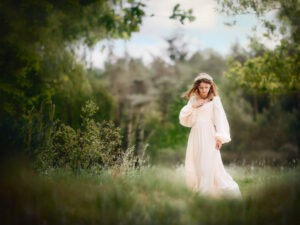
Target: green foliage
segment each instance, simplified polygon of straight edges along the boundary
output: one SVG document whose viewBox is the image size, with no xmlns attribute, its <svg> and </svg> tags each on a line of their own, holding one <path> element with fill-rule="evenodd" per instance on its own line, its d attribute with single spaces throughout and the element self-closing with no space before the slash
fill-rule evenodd
<svg viewBox="0 0 300 225">
<path fill-rule="evenodd" d="M 299 29 L 298 22 L 300 19 L 300 5 L 298 1 L 290 0 L 271 0 L 265 1 L 245 0 L 238 3 L 231 0 L 221 1 L 217 0 L 220 6 L 219 11 L 227 14 L 228 15 L 240 15 L 255 12 L 257 16 L 263 23 L 267 30 L 264 36 L 271 38 L 270 34 L 274 34 L 277 31 L 282 34 L 281 43 L 272 50 L 263 49 L 263 52 L 260 53 L 256 51 L 254 56 L 242 65 L 231 58 L 228 59 L 229 71 L 226 75 L 234 80 L 240 85 L 251 89 L 255 91 L 270 93 L 282 93 L 288 91 L 296 93 L 300 91 L 300 83 L 299 79 L 300 75 L 300 67 L 299 60 L 300 56 L 299 47 Z M 263 18 L 267 12 L 277 9 L 277 17 L 279 26 L 272 21 L 267 20 Z M 259 44 L 252 40 L 250 45 L 253 50 L 257 50 Z M 288 30 L 289 34 L 284 33 Z"/>
<path fill-rule="evenodd" d="M 0 6 L 0 65 L 1 69 L 0 86 L 0 118 L 1 141 L 9 149 L 22 149 L 19 131 L 33 108 L 39 108 L 41 104 L 49 104 L 53 102 L 56 106 L 56 117 L 75 128 L 79 126 L 81 105 L 88 99 L 94 97 L 101 106 L 105 105 L 107 109 L 101 108 L 98 119 L 112 119 L 112 105 L 106 90 L 92 87 L 90 81 L 87 77 L 87 73 L 84 63 L 77 59 L 75 49 L 82 44 L 91 47 L 101 39 L 130 37 L 131 33 L 137 31 L 144 15 L 143 10 L 144 4 L 128 1 L 129 5 L 123 6 L 127 1 L 92 0 L 88 1 L 67 0 L 57 1 L 40 0 L 42 1 L 28 0 L 15 1 L 3 0 Z"/>
<path fill-rule="evenodd" d="M 172 101 L 168 106 L 168 111 L 167 116 L 162 127 L 161 121 L 147 121 L 145 128 L 147 130 L 154 130 L 155 132 L 148 141 L 154 145 L 150 148 L 158 149 L 167 147 L 171 148 L 175 148 L 182 143 L 186 141 L 187 136 L 189 132 L 189 129 L 184 127 L 178 123 L 178 114 L 180 110 L 186 102 L 188 100 L 179 98 Z"/>
<path fill-rule="evenodd" d="M 180 5 L 178 2 L 173 8 L 173 10 L 172 15 L 168 18 L 173 19 L 177 19 L 179 18 L 180 23 L 183 24 L 185 23 L 183 22 L 187 19 L 191 22 L 193 22 L 196 18 L 196 17 L 192 15 L 193 11 L 193 9 L 189 9 L 188 11 L 184 11 L 179 9 Z"/>
<path fill-rule="evenodd" d="M 296 93 L 300 91 L 300 79 L 299 81 L 300 73 L 299 75 L 300 69 L 299 57 L 296 52 L 294 55 L 290 55 L 286 47 L 281 45 L 274 50 L 265 50 L 264 55 L 249 59 L 242 65 L 240 62 L 236 61 L 231 57 L 228 58 L 228 63 L 229 71 L 225 73 L 225 76 L 236 82 L 237 84 L 255 91 L 269 93 L 282 93 L 288 91 Z"/>
<path fill-rule="evenodd" d="M 254 11 L 256 14 L 263 22 L 268 31 L 264 35 L 270 38 L 269 33 L 273 34 L 277 29 L 284 36 L 281 40 L 281 44 L 277 46 L 274 50 L 270 50 L 264 49 L 262 53 L 255 52 L 257 53 L 243 65 L 236 62 L 231 58 L 228 59 L 229 71 L 226 75 L 234 80 L 240 85 L 247 87 L 255 91 L 270 93 L 283 93 L 289 91 L 296 93 L 299 92 L 300 83 L 299 78 L 300 71 L 299 62 L 299 28 L 298 23 L 300 16 L 299 12 L 300 8 L 299 2 L 291 0 L 287 1 L 278 0 L 260 1 L 245 0 L 237 4 L 233 1 L 222 1 L 217 0 L 221 7 L 220 11 L 232 15 L 237 15 L 250 13 L 250 11 Z M 269 10 L 273 10 L 278 9 L 277 17 L 282 24 L 278 27 L 272 22 L 262 18 Z M 252 41 L 251 46 L 255 51 L 259 44 Z M 284 35 L 288 26 L 289 35 Z"/>
<path fill-rule="evenodd" d="M 278 156 L 275 163 L 282 164 L 288 163 L 286 158 L 297 158 L 298 151 L 297 130 L 299 126 L 298 113 L 295 107 L 296 102 L 289 100 L 287 96 L 282 96 L 273 103 L 272 103 L 270 95 L 256 93 L 258 112 L 255 116 L 253 100 L 253 93 L 231 83 L 227 88 L 236 90 L 228 94 L 223 100 L 224 107 L 226 111 L 230 126 L 232 140 L 229 145 L 224 145 L 223 150 L 237 157 L 239 161 L 246 159 L 248 154 L 253 155 L 248 162 L 257 160 L 263 157 L 263 152 L 268 151 L 272 152 Z M 236 157 L 233 156 L 224 163 L 228 163 Z M 285 104 L 289 104 L 289 108 L 286 108 Z"/>
<path fill-rule="evenodd" d="M 3 0 L 0 6 L 1 31 L 0 40 L 0 53 L 1 81 L 0 89 L 1 97 L 0 106 L 2 110 L 1 119 L 6 120 L 24 116 L 33 106 L 37 107 L 44 100 L 49 102 L 55 94 L 54 102 L 57 106 L 57 112 L 61 113 L 64 109 L 60 110 L 60 101 L 66 97 L 72 98 L 77 100 L 78 96 L 84 96 L 89 95 L 91 90 L 88 86 L 85 74 L 85 69 L 76 61 L 74 52 L 76 47 L 82 43 L 92 48 L 98 41 L 105 39 L 116 38 L 130 39 L 132 33 L 139 31 L 139 27 L 145 14 L 144 10 L 145 4 L 140 2 L 131 0 L 125 1 L 94 0 L 86 1 L 69 0 L 55 1 L 42 0 L 37 2 L 33 0 L 25 1 L 26 0 L 17 1 Z M 69 105 L 74 105 L 69 101 Z"/>
<path fill-rule="evenodd" d="M 82 109 L 81 112 L 82 123 L 80 128 L 76 130 L 69 126 L 62 123 L 55 126 L 51 127 L 50 134 L 40 147 L 37 157 L 37 166 L 43 170 L 50 168 L 69 168 L 76 172 L 79 169 L 91 169 L 109 167 L 118 163 L 118 159 L 121 153 L 120 147 L 121 141 L 120 129 L 114 126 L 114 124 L 110 121 L 96 122 L 93 118 L 98 108 L 92 101 L 88 101 Z"/>
<path fill-rule="evenodd" d="M 262 21 L 267 31 L 264 36 L 271 39 L 277 35 L 280 39 L 280 44 L 276 46 L 273 50 L 268 49 L 255 38 L 250 38 L 250 42 L 251 51 L 248 58 L 242 62 L 233 57 L 228 57 L 227 63 L 229 68 L 225 75 L 228 78 L 235 84 L 235 88 L 240 88 L 245 92 L 244 96 L 248 95 L 248 100 L 253 106 L 254 118 L 255 128 L 252 134 L 257 134 L 259 139 L 263 137 L 268 140 L 274 140 L 268 146 L 275 146 L 275 142 L 279 147 L 285 144 L 295 146 L 296 152 L 300 150 L 299 133 L 294 131 L 299 129 L 299 118 L 300 69 L 300 50 L 299 52 L 300 36 L 299 24 L 300 16 L 300 6 L 299 1 L 289 0 L 269 0 L 265 1 L 245 0 L 237 2 L 233 0 L 217 1 L 221 7 L 220 12 L 235 16 L 254 12 L 260 21 Z M 271 21 L 264 18 L 269 11 L 276 11 L 276 21 Z M 263 96 L 268 98 L 267 103 L 260 104 L 260 98 Z M 252 139 L 259 143 L 259 141 L 254 136 Z M 288 129 L 286 124 L 290 125 L 292 129 Z M 278 118 L 285 118 L 284 122 Z M 266 137 L 271 133 L 273 137 Z M 275 118 L 271 116 L 276 114 Z"/>
<path fill-rule="evenodd" d="M 57 89 L 56 84 L 64 84 L 72 73 L 76 76 L 72 68 L 78 67 L 75 62 L 74 57 L 70 52 L 66 52 L 66 48 L 74 47 L 70 43 L 83 39 L 86 44 L 90 46 L 100 40 L 111 36 L 117 38 L 126 33 L 128 37 L 141 22 L 143 14 L 137 9 L 143 5 L 132 6 L 123 10 L 122 14 L 119 15 L 114 7 L 118 7 L 121 1 L 105 1 L 93 0 L 86 3 L 75 1 L 68 1 L 50 2 L 45 0 L 38 3 L 35 1 L 19 1 L 14 3 L 4 0 L 1 5 L 0 9 L 2 20 L 6 22 L 1 23 L 1 38 L 0 40 L 1 52 L 0 64 L 2 69 L 1 84 L 1 91 L 3 111 L 9 115 L 20 115 L 37 103 L 41 99 L 53 95 L 53 89 Z M 82 72 L 76 73 L 81 77 Z"/>
</svg>

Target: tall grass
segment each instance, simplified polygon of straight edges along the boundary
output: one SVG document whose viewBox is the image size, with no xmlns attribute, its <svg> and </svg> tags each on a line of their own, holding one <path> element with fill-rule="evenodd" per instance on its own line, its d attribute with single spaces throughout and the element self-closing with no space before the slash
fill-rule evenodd
<svg viewBox="0 0 300 225">
<path fill-rule="evenodd" d="M 300 218 L 298 211 L 300 207 L 300 170 L 299 166 L 293 169 L 283 168 L 240 166 L 231 165 L 225 168 L 239 184 L 244 200 L 226 198 L 222 199 L 214 199 L 194 193 L 187 189 L 184 180 L 183 166 L 171 167 L 152 166 L 133 169 L 129 172 L 123 173 L 108 169 L 99 173 L 90 173 L 83 170 L 79 173 L 75 174 L 68 170 L 62 169 L 49 170 L 47 174 L 36 174 L 30 165 L 23 160 L 14 160 L 1 163 L 1 177 L 0 196 L 1 200 L 2 224 L 128 224 L 132 225 L 151 224 L 297 224 Z"/>
</svg>

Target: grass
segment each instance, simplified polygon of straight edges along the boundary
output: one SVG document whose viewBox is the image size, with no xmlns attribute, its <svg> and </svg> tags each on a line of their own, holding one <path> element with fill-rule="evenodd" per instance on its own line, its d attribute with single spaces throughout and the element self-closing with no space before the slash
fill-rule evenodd
<svg viewBox="0 0 300 225">
<path fill-rule="evenodd" d="M 91 174 L 83 171 L 79 174 L 75 175 L 67 171 L 61 170 L 50 171 L 45 175 L 35 173 L 28 164 L 23 161 L 9 161 L 1 163 L 1 179 L 0 194 L 2 218 L 3 224 L 131 224 L 215 224 L 297 224 L 300 218 L 296 211 L 300 209 L 300 168 L 298 167 L 292 169 L 284 168 L 244 166 L 228 165 L 226 169 L 238 183 L 243 196 L 244 200 L 228 199 L 215 200 L 199 194 L 193 193 L 186 188 L 184 181 L 183 165 L 175 167 L 169 167 L 155 166 L 130 173 L 113 175 L 112 171 L 107 171 L 97 174 Z"/>
</svg>

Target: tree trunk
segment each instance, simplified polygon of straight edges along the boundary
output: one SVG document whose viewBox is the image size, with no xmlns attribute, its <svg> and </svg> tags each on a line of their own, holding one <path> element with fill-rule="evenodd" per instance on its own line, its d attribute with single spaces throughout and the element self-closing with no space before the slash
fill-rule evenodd
<svg viewBox="0 0 300 225">
<path fill-rule="evenodd" d="M 258 105 L 257 96 L 255 93 L 253 97 L 254 112 L 254 119 L 256 122 L 258 111 Z"/>
<path fill-rule="evenodd" d="M 123 149 L 125 150 L 130 146 L 132 142 L 131 138 L 132 128 L 132 108 L 129 108 L 129 109 L 126 121 L 125 120 L 124 134 L 123 145 Z"/>
</svg>

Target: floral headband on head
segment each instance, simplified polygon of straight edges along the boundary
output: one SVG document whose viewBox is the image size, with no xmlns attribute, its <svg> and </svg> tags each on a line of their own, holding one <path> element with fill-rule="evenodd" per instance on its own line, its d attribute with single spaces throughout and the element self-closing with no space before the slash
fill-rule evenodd
<svg viewBox="0 0 300 225">
<path fill-rule="evenodd" d="M 204 78 L 209 80 L 213 82 L 213 78 L 209 75 L 206 73 L 201 73 L 194 79 L 195 83 L 196 81 Z"/>
</svg>

